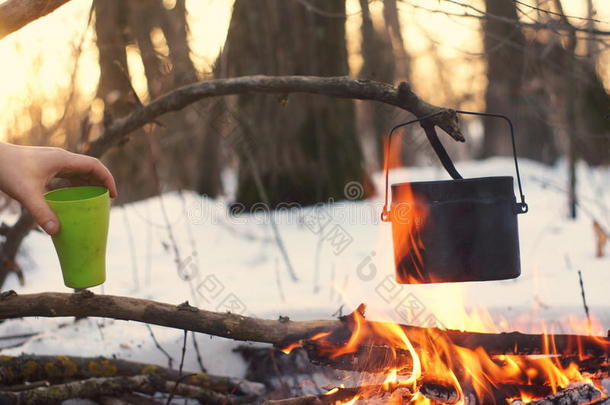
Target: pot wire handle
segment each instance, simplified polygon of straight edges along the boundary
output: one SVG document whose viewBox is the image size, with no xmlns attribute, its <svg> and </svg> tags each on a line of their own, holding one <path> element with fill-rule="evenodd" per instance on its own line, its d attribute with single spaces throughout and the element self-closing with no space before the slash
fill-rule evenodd
<svg viewBox="0 0 610 405">
<path fill-rule="evenodd" d="M 426 120 L 433 117 L 444 113 L 444 110 L 428 114 L 410 121 L 396 125 L 391 130 L 388 136 L 388 141 L 386 147 L 384 162 L 385 184 L 385 197 L 383 209 L 381 215 L 381 220 L 387 223 L 389 219 L 388 201 L 389 167 L 389 156 L 391 147 L 392 137 L 397 129 L 407 126 L 414 123 Z M 462 177 L 457 171 L 447 153 L 437 137 L 433 126 L 421 124 L 431 144 L 445 168 L 454 179 L 461 179 Z"/>
<path fill-rule="evenodd" d="M 486 117 L 502 118 L 508 123 L 510 131 L 511 139 L 511 143 L 515 168 L 517 177 L 517 181 L 521 202 L 516 204 L 516 208 L 515 213 L 520 214 L 527 213 L 529 208 L 527 202 L 526 204 L 525 197 L 523 191 L 518 162 L 517 153 L 516 143 L 514 133 L 514 128 L 511 120 L 507 116 L 500 114 L 492 113 L 470 112 L 472 111 L 455 110 L 456 113 L 470 115 L 474 115 Z"/>
<path fill-rule="evenodd" d="M 457 113 L 462 114 L 492 117 L 504 119 L 509 125 L 511 137 L 511 142 L 519 191 L 521 202 L 516 204 L 516 214 L 528 213 L 528 208 L 523 191 L 518 163 L 513 123 L 507 116 L 500 114 L 475 112 L 460 110 L 453 110 Z M 389 222 L 388 196 L 389 188 L 389 158 L 392 136 L 397 129 L 407 126 L 416 122 L 424 121 L 428 119 L 441 114 L 446 111 L 438 111 L 413 120 L 394 126 L 389 133 L 384 162 L 385 182 L 384 206 L 381 215 L 381 220 L 385 222 Z M 437 136 L 433 125 L 422 123 L 422 126 L 430 143 L 447 171 L 453 179 L 462 179 L 462 177 L 456 169 Z"/>
</svg>

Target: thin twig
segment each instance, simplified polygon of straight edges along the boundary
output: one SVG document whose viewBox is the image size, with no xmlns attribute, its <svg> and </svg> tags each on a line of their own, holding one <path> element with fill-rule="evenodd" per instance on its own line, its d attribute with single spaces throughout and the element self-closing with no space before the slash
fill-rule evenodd
<svg viewBox="0 0 610 405">
<path fill-rule="evenodd" d="M 167 400 L 166 405 L 170 405 L 170 404 L 183 377 L 182 373 L 183 369 L 184 362 L 186 350 L 187 332 L 187 330 L 184 330 L 182 350 L 181 355 L 181 359 L 179 367 L 179 377 L 176 382 L 172 391 L 169 396 Z"/>
<path fill-rule="evenodd" d="M 253 157 L 253 154 L 246 150 L 244 154 L 251 169 L 252 176 L 259 196 L 260 198 L 267 208 L 266 213 L 268 214 L 269 222 L 274 238 L 276 244 L 285 263 L 288 272 L 293 282 L 298 282 L 299 280 L 288 254 L 287 250 L 271 209 L 272 209 L 270 200 L 268 196 L 266 188 L 261 178 L 261 174 L 257 163 Z M 240 124 L 244 131 L 250 131 L 250 125 L 241 117 L 235 114 L 234 117 Z M 241 133 L 237 133 L 236 136 L 240 137 L 240 143 L 242 147 L 247 149 L 250 145 L 245 136 Z"/>
<path fill-rule="evenodd" d="M 168 361 L 168 368 L 172 369 L 173 367 L 173 359 L 171 355 L 161 346 L 157 340 L 151 327 L 147 322 L 145 325 L 146 326 L 153 341 L 157 349 L 160 351 L 167 357 Z"/>
<path fill-rule="evenodd" d="M 203 363 L 202 358 L 197 341 L 195 332 L 191 332 L 192 336 L 193 344 L 195 350 L 196 356 L 197 361 L 200 368 L 200 371 L 204 373 L 207 372 L 207 371 Z"/>
<path fill-rule="evenodd" d="M 564 17 L 586 21 L 591 21 L 599 23 L 608 24 L 607 22 L 592 18 L 582 17 L 570 15 L 563 14 L 531 5 L 524 2 L 517 0 L 513 0 L 517 3 L 524 6 L 532 9 L 538 11 L 542 12 L 546 14 L 558 16 L 563 18 Z"/>
<path fill-rule="evenodd" d="M 578 270 L 578 274 L 581 293 L 584 309 L 586 315 L 587 321 L 587 329 L 590 334 L 592 330 L 592 327 L 589 308 L 587 304 L 585 293 L 584 285 L 581 270 Z"/>
<path fill-rule="evenodd" d="M 281 281 L 281 275 L 279 269 L 277 257 L 274 263 L 275 263 L 276 283 L 279 295 L 282 302 L 286 302 L 286 299 L 284 294 L 283 287 Z"/>
</svg>

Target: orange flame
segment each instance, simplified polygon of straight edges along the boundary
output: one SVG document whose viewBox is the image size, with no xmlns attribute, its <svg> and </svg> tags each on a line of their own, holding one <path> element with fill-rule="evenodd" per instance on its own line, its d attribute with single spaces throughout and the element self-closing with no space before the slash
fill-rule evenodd
<svg viewBox="0 0 610 405">
<path fill-rule="evenodd" d="M 534 388 L 554 393 L 576 382 L 592 383 L 591 379 L 581 373 L 577 362 L 570 362 L 567 366 L 561 363 L 554 335 L 548 332 L 543 323 L 542 352 L 536 355 L 491 355 L 481 347 L 470 349 L 453 343 L 442 329 L 407 328 L 392 322 L 367 322 L 360 311 L 355 311 L 350 318 L 350 335 L 338 343 L 331 332 L 318 333 L 309 340 L 316 341 L 319 353 L 333 359 L 346 355 L 361 352 L 362 347 L 383 346 L 390 354 L 381 373 L 383 378 L 362 376 L 368 386 L 378 386 L 390 396 L 385 401 L 386 405 L 405 403 L 426 405 L 434 403 L 422 391 L 426 383 L 453 388 L 452 404 L 465 404 L 465 394 L 477 396 L 477 403 L 496 403 L 498 391 L 509 385 L 518 391 L 518 396 L 509 399 L 518 399 L 526 403 L 545 395 L 535 392 Z M 408 276 L 408 283 L 418 283 L 417 276 L 423 278 L 422 269 L 423 261 L 421 252 L 425 248 L 418 233 L 429 215 L 424 205 L 418 204 L 410 188 L 403 185 L 393 199 L 397 204 L 392 204 L 391 221 L 399 221 L 403 226 L 393 226 L 396 263 L 408 256 L 419 274 Z M 439 319 L 448 320 L 459 329 L 495 333 L 508 330 L 510 324 L 504 318 L 496 323 L 486 311 L 468 313 L 459 299 L 459 294 L 451 295 L 446 289 L 449 300 L 444 300 L 443 310 L 435 314 Z M 337 404 L 348 405 L 367 398 L 375 392 L 362 389 L 355 397 Z M 585 359 L 581 341 L 568 342 L 569 351 L 578 353 L 578 361 Z M 592 324 L 573 321 L 571 326 L 579 332 L 591 335 Z M 401 389 L 409 390 L 409 400 L 393 398 L 392 393 Z M 288 352 L 301 344 L 293 343 L 282 351 Z M 599 342 L 601 347 L 607 347 L 608 342 L 600 337 Z M 461 288 L 455 285 L 443 288 Z M 513 352 L 518 353 L 520 348 L 515 347 Z M 336 393 L 332 389 L 327 394 Z M 405 352 L 409 361 L 405 361 Z"/>
<path fill-rule="evenodd" d="M 527 404 L 540 396 L 526 390 L 527 386 L 537 387 L 545 384 L 553 393 L 575 382 L 593 383 L 590 379 L 582 375 L 576 363 L 563 366 L 560 362 L 553 335 L 544 334 L 542 343 L 543 353 L 535 356 L 505 355 L 490 355 L 481 347 L 473 350 L 452 343 L 445 334 L 425 329 L 408 329 L 408 336 L 405 328 L 390 322 L 367 322 L 361 314 L 355 311 L 353 330 L 347 343 L 330 353 L 330 357 L 358 351 L 361 345 L 374 343 L 386 345 L 395 355 L 395 350 L 407 350 L 412 358 L 411 373 L 405 378 L 400 376 L 396 367 L 388 367 L 383 373 L 385 378 L 381 385 L 386 392 L 390 393 L 401 387 L 407 387 L 413 394 L 408 403 L 421 405 L 433 403 L 418 391 L 423 381 L 431 381 L 446 387 L 452 387 L 455 392 L 455 404 L 465 404 L 465 390 L 476 396 L 479 403 L 495 403 L 496 399 L 493 393 L 504 385 L 510 384 L 525 388 L 519 389 L 519 396 L 510 399 L 518 399 Z M 317 341 L 329 350 L 333 347 L 333 343 L 326 341 L 327 335 L 317 335 Z M 340 404 L 352 404 L 359 399 L 366 399 L 366 392 L 361 392 L 358 396 Z M 390 397 L 384 404 L 403 403 Z"/>
<path fill-rule="evenodd" d="M 420 283 L 424 277 L 423 268 L 423 259 L 422 252 L 425 247 L 420 237 L 420 233 L 428 216 L 428 211 L 427 206 L 418 201 L 415 197 L 411 188 L 405 183 L 396 189 L 396 195 L 391 196 L 393 201 L 390 216 L 393 225 L 392 228 L 394 247 L 395 263 L 398 270 L 402 260 L 410 260 L 411 268 L 415 269 L 415 275 L 411 274 L 404 274 L 400 272 L 396 274 L 401 278 L 401 282 L 412 284 Z"/>
</svg>

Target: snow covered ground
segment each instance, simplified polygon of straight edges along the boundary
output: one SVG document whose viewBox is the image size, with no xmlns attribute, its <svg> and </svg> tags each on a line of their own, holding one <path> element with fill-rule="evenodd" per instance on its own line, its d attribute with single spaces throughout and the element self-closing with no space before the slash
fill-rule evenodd
<svg viewBox="0 0 610 405">
<path fill-rule="evenodd" d="M 107 282 L 93 292 L 140 297 L 176 304 L 188 300 L 192 305 L 211 310 L 239 312 L 249 315 L 273 318 L 283 314 L 294 319 L 330 318 L 342 305 L 345 313 L 363 301 L 368 305 L 369 318 L 386 318 L 401 322 L 421 324 L 437 318 L 446 327 L 483 329 L 475 324 L 463 322 L 460 308 L 482 308 L 490 311 L 499 330 L 541 331 L 540 321 L 546 319 L 554 332 L 574 330 L 572 318 L 582 320 L 584 316 L 577 272 L 582 271 L 588 302 L 593 315 L 599 320 L 597 332 L 605 334 L 610 325 L 610 246 L 606 258 L 596 258 L 592 216 L 606 226 L 610 225 L 610 170 L 579 167 L 579 192 L 583 208 L 577 221 L 566 220 L 565 166 L 547 167 L 523 160 L 521 167 L 530 212 L 519 217 L 522 264 L 522 276 L 516 280 L 442 285 L 400 286 L 394 283 L 390 225 L 379 222 L 382 195 L 365 201 L 349 201 L 313 208 L 287 210 L 274 216 L 297 281 L 292 279 L 284 258 L 275 243 L 268 216 L 263 213 L 233 217 L 226 212 L 226 200 L 210 200 L 191 193 L 168 193 L 161 197 L 113 208 L 107 256 Z M 155 346 L 146 326 L 138 323 L 89 318 L 75 323 L 70 319 L 23 319 L 0 323 L 0 336 L 31 332 L 43 332 L 18 347 L 1 350 L 3 354 L 36 353 L 40 354 L 105 355 L 167 365 L 167 359 Z M 59 266 L 50 238 L 42 233 L 31 233 L 25 242 L 20 262 L 25 271 L 26 285 L 21 287 L 12 275 L 4 287 L 22 293 L 70 290 L 63 285 Z M 242 377 L 246 366 L 231 349 L 240 344 L 229 340 L 198 335 L 198 344 L 208 372 Z M 465 177 L 512 174 L 513 170 L 511 159 L 497 158 L 479 162 L 461 162 L 458 166 Z M 438 168 L 410 168 L 392 171 L 390 181 L 446 179 L 446 174 Z M 155 337 L 178 363 L 183 332 L 152 326 Z M 198 370 L 193 346 L 188 344 L 185 370 Z M 341 242 L 325 238 L 333 229 L 344 237 Z M 377 175 L 377 186 L 381 190 L 381 175 Z M 179 258 L 177 265 L 174 245 L 178 248 Z M 356 194 L 359 185 L 351 185 Z M 320 232 L 320 220 L 326 225 Z"/>
</svg>

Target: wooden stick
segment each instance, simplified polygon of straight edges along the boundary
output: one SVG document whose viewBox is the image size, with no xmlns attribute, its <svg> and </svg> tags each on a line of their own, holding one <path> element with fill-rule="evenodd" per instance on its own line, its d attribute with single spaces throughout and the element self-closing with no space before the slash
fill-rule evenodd
<svg viewBox="0 0 610 405">
<path fill-rule="evenodd" d="M 59 355 L 33 355 L 23 354 L 19 356 L 0 356 L 0 390 L 16 391 L 11 385 L 35 381 L 62 383 L 70 380 L 100 377 L 110 377 L 144 375 L 151 375 L 170 381 L 176 381 L 181 378 L 178 370 L 171 369 L 159 366 L 120 359 L 99 357 L 83 357 Z M 259 396 L 264 394 L 265 388 L 263 384 L 235 378 L 211 375 L 206 373 L 189 373 L 189 376 L 181 380 L 182 383 L 218 392 L 239 395 L 254 395 Z M 29 384 L 27 389 L 35 388 Z"/>
<path fill-rule="evenodd" d="M 366 80 L 355 80 L 345 77 L 289 76 L 275 76 L 256 75 L 231 78 L 209 80 L 188 85 L 169 92 L 125 117 L 117 119 L 105 128 L 101 136 L 92 143 L 86 153 L 92 156 L 99 157 L 109 148 L 119 143 L 124 136 L 148 123 L 152 122 L 158 117 L 166 113 L 180 110 L 193 103 L 205 98 L 252 93 L 272 94 L 308 93 L 346 99 L 355 99 L 376 101 L 397 107 L 410 112 L 419 118 L 437 112 L 445 112 L 430 119 L 431 123 L 442 129 L 454 139 L 461 142 L 465 140 L 460 129 L 457 115 L 454 110 L 435 106 L 424 101 L 415 94 L 408 83 L 403 82 L 397 87 L 384 83 Z"/>
<path fill-rule="evenodd" d="M 369 386 L 335 388 L 325 394 L 317 395 L 310 395 L 278 400 L 270 400 L 263 402 L 263 405 L 333 405 L 338 401 L 348 401 L 352 399 L 357 395 L 361 395 L 365 398 L 369 399 L 375 397 L 391 396 L 395 391 L 399 391 L 401 395 L 411 396 L 412 394 L 409 388 L 405 386 L 399 386 L 385 387 L 381 385 L 367 385 Z"/>
<path fill-rule="evenodd" d="M 596 388 L 589 384 L 579 383 L 569 387 L 563 390 L 539 400 L 533 401 L 529 404 L 534 405 L 552 405 L 575 404 L 590 404 L 591 402 L 600 398 L 601 394 Z"/>
<path fill-rule="evenodd" d="M 347 337 L 351 334 L 350 323 L 345 316 L 342 320 L 291 321 L 284 318 L 276 320 L 261 319 L 234 314 L 213 312 L 182 305 L 172 305 L 143 299 L 106 295 L 96 295 L 86 290 L 75 294 L 49 292 L 36 294 L 17 295 L 14 291 L 3 292 L 0 298 L 0 319 L 28 317 L 100 317 L 141 322 L 185 330 L 189 330 L 237 340 L 269 343 L 283 347 L 287 343 L 296 342 L 300 339 L 307 340 L 316 334 L 325 331 Z M 542 335 L 522 334 L 517 332 L 493 334 L 445 330 L 405 325 L 400 325 L 408 336 L 425 335 L 432 339 L 446 338 L 454 344 L 471 349 L 482 347 L 490 354 L 523 353 L 543 353 L 543 339 Z M 606 355 L 610 354 L 610 340 L 602 337 L 567 335 L 554 335 L 556 352 L 563 355 L 577 354 L 580 348 L 583 353 Z M 385 323 L 366 320 L 361 328 L 381 328 Z"/>
<path fill-rule="evenodd" d="M 12 404 L 45 405 L 59 404 L 63 401 L 74 398 L 90 399 L 102 396 L 109 396 L 113 397 L 119 394 L 133 392 L 139 392 L 153 395 L 156 392 L 171 392 L 175 385 L 173 382 L 165 381 L 157 377 L 149 375 L 137 375 L 125 377 L 90 378 L 52 386 L 48 388 L 38 388 L 21 392 L 14 392 L 0 391 L 0 399 Z M 216 405 L 235 403 L 230 396 L 202 388 L 181 384 L 176 391 L 176 395 L 196 399 L 201 403 Z"/>
<path fill-rule="evenodd" d="M 610 404 L 610 398 L 600 399 L 600 392 L 592 385 L 578 383 L 554 394 L 550 394 L 550 387 L 505 384 L 498 387 L 498 400 L 503 401 L 507 398 L 519 396 L 521 391 L 537 396 L 546 396 L 542 399 L 530 403 L 534 405 L 556 405 L 577 404 L 606 405 Z M 413 394 L 406 386 L 392 386 L 386 387 L 379 385 L 339 388 L 322 395 L 309 395 L 285 399 L 264 401 L 263 405 L 327 405 L 334 404 L 338 401 L 347 401 L 360 394 L 364 401 L 375 397 L 391 396 L 395 390 L 400 389 L 399 395 L 409 397 Z M 435 403 L 452 404 L 458 402 L 459 396 L 453 388 L 431 383 L 424 383 L 419 389 L 420 393 Z M 480 403 L 474 396 L 468 395 L 465 403 L 472 405 Z"/>
<path fill-rule="evenodd" d="M 0 3 L 0 39 L 1 39 L 13 32 L 18 30 L 31 22 L 48 14 L 70 0 L 6 0 Z"/>
</svg>

